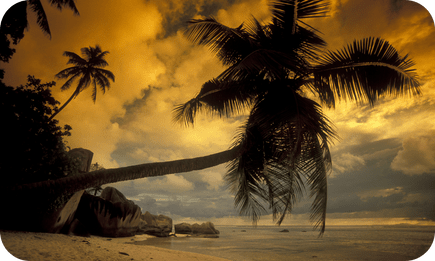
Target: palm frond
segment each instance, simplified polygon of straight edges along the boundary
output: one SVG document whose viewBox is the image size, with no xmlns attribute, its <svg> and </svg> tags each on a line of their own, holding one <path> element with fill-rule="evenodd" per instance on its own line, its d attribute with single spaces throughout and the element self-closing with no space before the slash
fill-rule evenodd
<svg viewBox="0 0 435 261">
<path fill-rule="evenodd" d="M 84 66 L 87 62 L 87 61 L 75 53 L 73 52 L 65 51 L 63 54 L 63 56 L 70 58 L 69 59 L 67 63 L 68 64 L 73 64 L 79 66 Z"/>
<path fill-rule="evenodd" d="M 73 66 L 75 67 L 70 67 L 65 69 L 61 71 L 55 75 L 55 78 L 60 79 L 62 79 L 70 77 L 72 75 L 76 75 L 74 74 L 80 73 L 82 72 L 82 68 L 78 66 Z"/>
<path fill-rule="evenodd" d="M 101 77 L 110 79 L 111 80 L 114 82 L 115 82 L 115 76 L 111 71 L 104 69 L 98 68 L 94 71 L 98 74 L 96 75 L 100 75 Z M 106 81 L 108 83 L 105 85 L 110 87 L 110 82 Z M 108 79 L 104 79 L 106 80 Z"/>
<path fill-rule="evenodd" d="M 325 17 L 327 12 L 329 9 L 329 1 L 321 0 L 274 0 L 269 2 L 270 10 L 271 10 L 275 25 L 285 29 L 287 31 L 294 33 L 296 30 L 297 23 L 300 19 L 311 18 Z"/>
<path fill-rule="evenodd" d="M 50 28 L 48 22 L 48 20 L 41 2 L 40 0 L 28 0 L 28 4 L 30 5 L 30 9 L 34 12 L 36 13 L 37 19 L 37 23 L 42 30 L 44 34 L 48 35 L 50 38 L 51 40 L 51 33 Z"/>
<path fill-rule="evenodd" d="M 78 11 L 76 6 L 75 4 L 75 0 L 49 0 L 49 1 L 51 5 L 56 7 L 57 9 L 61 10 L 65 7 L 67 7 L 73 11 L 75 15 L 79 15 L 79 11 Z"/>
<path fill-rule="evenodd" d="M 196 115 L 200 110 L 205 111 L 214 116 L 223 117 L 229 117 L 241 113 L 252 105 L 252 103 L 255 98 L 255 94 L 260 87 L 266 82 L 260 77 L 241 81 L 227 81 L 219 79 L 214 79 L 207 82 L 203 85 L 199 93 L 192 99 L 186 103 L 178 106 L 173 110 L 174 120 L 176 122 L 185 124 L 186 126 L 194 124 L 194 119 Z"/>
<path fill-rule="evenodd" d="M 408 58 L 408 55 L 401 57 L 394 47 L 384 40 L 379 38 L 367 38 L 359 41 L 355 41 L 342 50 L 334 52 L 329 52 L 321 58 L 319 64 L 313 68 L 313 73 L 314 77 L 313 86 L 320 94 L 320 98 L 324 98 L 323 102 L 332 106 L 335 99 L 349 99 L 358 102 L 368 101 L 372 106 L 378 98 L 384 95 L 417 95 L 421 92 L 419 88 L 420 84 L 416 77 L 415 70 L 410 68 L 414 65 L 412 60 Z M 334 96 L 334 100 L 330 98 L 332 92 Z"/>
<path fill-rule="evenodd" d="M 241 215 L 246 215 L 251 216 L 254 225 L 256 225 L 262 214 L 267 213 L 263 203 L 268 201 L 268 193 L 267 188 L 265 185 L 265 179 L 263 171 L 264 167 L 264 157 L 262 149 L 262 138 L 253 128 L 240 135 L 233 145 L 241 148 L 241 153 L 235 158 L 228 163 L 228 171 L 225 176 L 225 180 L 230 190 L 235 196 L 235 206 L 238 208 Z"/>
<path fill-rule="evenodd" d="M 78 72 L 71 73 L 66 76 L 64 76 L 60 77 L 56 75 L 56 77 L 60 79 L 61 78 L 66 78 L 70 77 L 61 87 L 61 91 L 64 91 L 70 88 L 72 83 L 79 77 L 80 77 L 82 73 L 81 71 L 76 71 Z M 78 92 L 77 93 L 78 95 Z"/>
<path fill-rule="evenodd" d="M 331 161 L 328 146 L 336 136 L 329 121 L 322 112 L 320 105 L 309 99 L 301 96 L 290 87 L 278 87 L 284 84 L 280 84 L 273 88 L 269 88 L 269 92 L 258 99 L 252 110 L 247 122 L 233 142 L 233 147 L 241 147 L 241 154 L 229 164 L 229 170 L 225 179 L 235 195 L 236 205 L 240 210 L 241 214 L 251 214 L 254 222 L 259 218 L 258 214 L 262 213 L 264 204 L 268 204 L 278 225 L 282 223 L 287 213 L 290 213 L 298 199 L 302 196 L 304 190 L 303 177 L 307 180 L 311 193 L 315 197 L 312 207 L 311 220 L 315 223 L 315 227 L 320 227 L 320 233 L 324 233 L 326 216 L 326 177 L 330 171 Z"/>
<path fill-rule="evenodd" d="M 213 17 L 203 19 L 195 19 L 188 21 L 189 25 L 185 33 L 188 39 L 194 43 L 199 45 L 203 45 L 209 48 L 212 52 L 216 54 L 220 61 L 222 61 L 224 65 L 231 65 L 240 60 L 244 53 L 248 53 L 251 48 L 249 35 L 242 29 L 242 25 L 236 28 L 231 28 L 224 25 L 215 20 Z"/>
<path fill-rule="evenodd" d="M 77 92 L 79 93 L 83 91 L 85 89 L 90 85 L 92 81 L 92 77 L 90 73 L 84 73 L 80 79 L 78 85 L 76 89 L 78 90 Z"/>
</svg>

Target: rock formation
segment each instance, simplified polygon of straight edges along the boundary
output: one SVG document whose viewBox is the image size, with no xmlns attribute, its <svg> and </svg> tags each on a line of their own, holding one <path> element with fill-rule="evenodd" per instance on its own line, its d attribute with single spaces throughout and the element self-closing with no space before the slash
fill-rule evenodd
<svg viewBox="0 0 435 261">
<path fill-rule="evenodd" d="M 141 211 L 139 207 L 131 201 L 126 199 L 124 195 L 113 187 L 106 187 L 102 193 L 102 198 L 94 196 L 85 193 L 82 197 L 75 216 L 88 230 L 92 234 L 101 236 L 114 237 L 133 236 L 138 229 L 141 215 Z"/>
<path fill-rule="evenodd" d="M 68 156 L 71 158 L 78 158 L 80 163 L 79 168 L 79 172 L 89 172 L 93 156 L 93 152 L 89 150 L 81 148 L 75 148 L 69 151 L 68 152 Z"/>
<path fill-rule="evenodd" d="M 192 234 L 192 225 L 191 225 L 187 223 L 181 223 L 179 224 L 175 224 L 174 227 L 175 233 L 182 234 Z"/>
<path fill-rule="evenodd" d="M 215 229 L 213 222 L 205 222 L 200 225 L 196 223 L 192 225 L 191 225 L 187 223 L 183 223 L 177 224 L 174 226 L 176 235 L 177 234 L 181 234 L 202 235 L 215 235 L 219 234 L 219 230 Z"/>
<path fill-rule="evenodd" d="M 168 234 L 172 232 L 172 219 L 166 216 L 162 215 L 156 215 L 150 214 L 147 210 L 145 213 L 141 215 L 141 219 L 137 233 L 138 234 L 147 234 L 156 236 L 161 237 L 167 237 L 170 235 Z"/>
</svg>

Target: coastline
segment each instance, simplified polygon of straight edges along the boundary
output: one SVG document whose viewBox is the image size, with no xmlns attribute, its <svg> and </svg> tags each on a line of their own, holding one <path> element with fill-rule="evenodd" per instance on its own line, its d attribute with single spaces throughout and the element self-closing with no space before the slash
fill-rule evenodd
<svg viewBox="0 0 435 261">
<path fill-rule="evenodd" d="M 217 261 L 229 261 L 226 259 L 188 252 L 173 250 L 151 246 L 128 244 L 137 241 L 141 241 L 154 237 L 147 235 L 139 235 L 131 237 L 115 238 L 108 238 L 95 236 L 87 237 L 74 236 L 70 235 L 33 232 L 12 231 L 0 231 L 1 240 L 7 251 L 18 259 L 31 261 L 38 260 L 106 260 L 151 260 L 155 261 L 192 260 Z"/>
</svg>

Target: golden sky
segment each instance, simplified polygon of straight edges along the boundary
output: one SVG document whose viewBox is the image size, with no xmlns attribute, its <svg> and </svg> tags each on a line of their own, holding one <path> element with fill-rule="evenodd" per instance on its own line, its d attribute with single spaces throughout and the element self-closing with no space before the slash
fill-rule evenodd
<svg viewBox="0 0 435 261">
<path fill-rule="evenodd" d="M 72 126 L 72 136 L 66 139 L 71 148 L 83 147 L 94 152 L 93 162 L 97 162 L 108 169 L 148 162 L 173 160 L 205 155 L 225 150 L 229 147 L 238 127 L 243 124 L 244 117 L 228 119 L 211 118 L 207 115 L 200 115 L 194 128 L 186 128 L 173 123 L 171 112 L 176 104 L 186 102 L 196 94 L 203 83 L 220 74 L 224 68 L 208 49 L 190 44 L 183 35 L 187 20 L 212 15 L 227 26 L 235 27 L 255 16 L 258 20 L 266 22 L 271 18 L 266 0 L 133 0 L 75 1 L 81 16 L 74 16 L 71 10 L 58 11 L 43 0 L 52 34 L 51 40 L 37 27 L 35 17 L 29 12 L 29 28 L 9 63 L 0 65 L 6 71 L 4 82 L 11 87 L 26 83 L 27 74 L 47 82 L 55 80 L 54 75 L 66 67 L 67 58 L 62 55 L 65 50 L 80 54 L 80 48 L 99 44 L 107 54 L 108 69 L 115 74 L 115 81 L 105 94 L 97 93 L 96 104 L 92 102 L 90 89 L 83 92 L 56 117 L 61 123 Z M 409 53 L 414 62 L 422 84 L 422 95 L 418 97 L 384 97 L 373 108 L 365 104 L 340 103 L 335 110 L 324 110 L 334 123 L 341 140 L 332 147 L 334 171 L 329 178 L 328 220 L 333 224 L 399 223 L 406 222 L 423 224 L 435 220 L 435 104 L 435 48 L 435 29 L 433 19 L 425 8 L 415 2 L 402 0 L 333 0 L 328 18 L 305 21 L 322 32 L 330 50 L 335 50 L 357 39 L 371 36 L 381 37 L 393 44 L 402 55 Z M 156 214 L 167 214 L 179 219 L 201 219 L 225 222 L 222 218 L 236 215 L 231 194 L 226 190 L 223 180 L 226 166 L 222 165 L 202 171 L 118 183 L 114 185 L 144 209 Z M 292 218 L 293 222 L 304 222 L 310 201 L 302 200 Z M 74 90 L 60 91 L 63 81 L 58 81 L 52 93 L 62 103 L 68 99 Z"/>
</svg>

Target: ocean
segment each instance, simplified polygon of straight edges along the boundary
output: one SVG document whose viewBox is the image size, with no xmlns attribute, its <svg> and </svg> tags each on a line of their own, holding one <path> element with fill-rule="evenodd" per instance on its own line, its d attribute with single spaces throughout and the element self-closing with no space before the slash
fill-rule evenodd
<svg viewBox="0 0 435 261">
<path fill-rule="evenodd" d="M 135 242 L 136 245 L 148 245 L 175 250 L 199 253 L 224 258 L 235 261 L 250 260 L 332 260 L 336 261 L 345 260 L 353 260 L 357 261 L 368 260 L 392 260 L 396 261 L 416 259 L 426 253 L 433 243 L 435 232 L 435 227 L 409 226 L 328 226 L 323 237 L 318 238 L 318 231 L 313 231 L 311 227 L 279 226 L 281 227 L 259 226 L 255 227 L 249 226 L 214 226 L 220 231 L 219 238 L 180 237 L 158 238 L 151 238 L 144 241 Z M 290 232 L 279 232 L 284 229 Z"/>
</svg>

